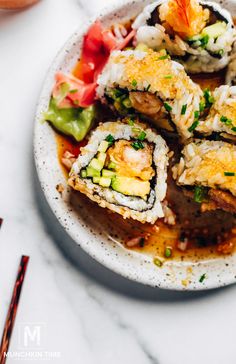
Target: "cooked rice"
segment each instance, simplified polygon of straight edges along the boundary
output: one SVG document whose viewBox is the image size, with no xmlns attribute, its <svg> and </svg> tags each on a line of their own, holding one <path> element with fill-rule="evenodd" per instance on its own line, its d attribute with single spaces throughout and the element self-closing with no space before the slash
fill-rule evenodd
<svg viewBox="0 0 236 364">
<path fill-rule="evenodd" d="M 175 179 L 179 185 L 193 186 L 197 185 L 230 191 L 236 197 L 236 147 L 226 142 L 214 141 L 207 141 L 195 140 L 195 141 L 185 146 L 182 152 L 182 156 L 179 163 L 172 168 L 174 180 Z M 228 176 L 224 173 L 235 173 L 235 176 Z"/>
<path fill-rule="evenodd" d="M 214 98 L 214 102 L 206 119 L 199 122 L 199 126 L 195 129 L 199 132 L 208 135 L 212 134 L 214 132 L 219 132 L 217 133 L 224 132 L 236 136 L 236 123 L 236 86 L 230 86 L 224 85 L 216 88 L 212 94 Z"/>
<path fill-rule="evenodd" d="M 96 154 L 100 144 L 110 133 L 117 140 L 131 140 L 134 136 L 134 127 L 117 121 L 118 122 L 107 122 L 100 125 L 97 129 L 93 131 L 90 139 L 87 145 L 81 149 L 81 153 L 76 161 L 73 165 L 68 182 L 70 186 L 88 196 L 91 200 L 97 202 L 102 208 L 107 208 L 122 215 L 124 219 L 129 218 L 137 220 L 143 223 L 148 222 L 153 224 L 159 218 L 165 218 L 167 222 L 174 223 L 175 215 L 169 209 L 166 217 L 164 212 L 163 205 L 166 195 L 167 185 L 166 181 L 167 177 L 168 153 L 168 148 L 163 138 L 152 130 L 142 124 L 142 128 L 145 129 L 146 136 L 145 140 L 154 144 L 153 161 L 156 170 L 155 181 L 155 187 L 151 191 L 147 201 L 141 198 L 133 196 L 127 196 L 120 193 L 109 188 L 102 187 L 94 183 L 89 179 L 80 177 L 80 171 L 88 165 L 91 160 Z M 135 124 L 136 128 L 140 124 Z"/>
</svg>

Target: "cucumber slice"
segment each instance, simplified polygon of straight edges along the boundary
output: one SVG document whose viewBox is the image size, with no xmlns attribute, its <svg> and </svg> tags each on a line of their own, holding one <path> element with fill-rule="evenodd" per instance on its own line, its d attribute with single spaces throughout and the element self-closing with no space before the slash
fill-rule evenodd
<svg viewBox="0 0 236 364">
<path fill-rule="evenodd" d="M 103 165 L 104 166 L 106 158 L 106 153 L 102 152 L 99 152 L 97 155 L 97 157 L 98 161 L 102 163 Z"/>
<path fill-rule="evenodd" d="M 108 165 L 108 169 L 115 170 L 116 168 L 116 163 L 112 162 L 111 161 Z"/>
<path fill-rule="evenodd" d="M 100 180 L 101 177 L 93 177 L 93 183 L 98 184 L 99 184 Z"/>
<path fill-rule="evenodd" d="M 111 183 L 111 178 L 101 177 L 99 183 L 100 186 L 105 187 L 109 187 Z"/>
<path fill-rule="evenodd" d="M 83 178 L 86 178 L 87 177 L 87 173 L 85 169 L 82 169 L 80 174 L 81 174 L 82 179 Z"/>
<path fill-rule="evenodd" d="M 108 142 L 104 140 L 104 141 L 101 142 L 98 148 L 98 152 L 104 152 L 105 153 L 109 145 L 109 142 Z"/>
<path fill-rule="evenodd" d="M 88 166 L 86 169 L 87 177 L 100 177 L 100 171 L 96 169 L 92 168 L 94 167 Z"/>
<path fill-rule="evenodd" d="M 102 176 L 104 177 L 108 177 L 113 178 L 111 177 L 115 176 L 115 172 L 111 171 L 107 169 L 103 169 L 102 172 Z"/>
<path fill-rule="evenodd" d="M 89 164 L 89 168 L 90 167 L 100 172 L 102 169 L 104 165 L 104 162 L 100 160 L 96 159 L 98 158 L 93 158 Z"/>
</svg>

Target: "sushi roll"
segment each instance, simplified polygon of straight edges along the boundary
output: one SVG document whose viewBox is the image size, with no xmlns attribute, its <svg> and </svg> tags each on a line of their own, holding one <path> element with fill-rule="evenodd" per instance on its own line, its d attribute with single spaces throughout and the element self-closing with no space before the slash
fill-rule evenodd
<svg viewBox="0 0 236 364">
<path fill-rule="evenodd" d="M 107 208 L 123 216 L 123 218 L 131 218 L 139 221 L 143 223 L 148 222 L 152 224 L 159 218 L 165 218 L 170 222 L 174 222 L 174 216 L 164 200 L 166 196 L 167 184 L 168 148 L 163 138 L 144 124 L 136 123 L 129 124 L 118 121 L 114 122 L 108 122 L 101 124 L 94 130 L 88 143 L 84 148 L 76 161 L 73 165 L 69 178 L 69 185 L 84 194 L 103 208 Z"/>
<path fill-rule="evenodd" d="M 154 122 L 155 126 L 162 128 L 164 120 L 168 120 L 171 130 L 176 129 L 182 140 L 190 138 L 196 125 L 199 115 L 199 106 L 203 97 L 203 93 L 199 85 L 195 84 L 186 73 L 182 65 L 176 62 L 171 60 L 164 50 L 157 52 L 150 49 L 145 51 L 137 50 L 113 51 L 108 62 L 98 79 L 97 97 L 118 111 L 119 114 L 127 115 L 135 113 L 146 117 Z"/>
<path fill-rule="evenodd" d="M 173 167 L 173 176 L 178 185 L 187 187 L 192 193 L 195 201 L 202 204 L 203 211 L 221 209 L 232 213 L 236 213 L 236 146 L 222 141 L 196 140 L 185 146 L 182 152 L 182 156 L 178 164 Z"/>
<path fill-rule="evenodd" d="M 137 30 L 136 43 L 142 43 L 156 50 L 163 48 L 167 49 L 170 54 L 183 64 L 187 72 L 191 73 L 210 72 L 214 72 L 222 69 L 228 65 L 234 41 L 236 35 L 232 17 L 228 11 L 224 9 L 217 3 L 194 0 L 159 0 L 144 8 L 143 12 L 138 16 L 133 24 L 133 28 Z"/>
<path fill-rule="evenodd" d="M 236 42 L 234 42 L 233 50 L 232 52 L 230 61 L 227 68 L 226 77 L 225 75 L 226 84 L 230 86 L 235 86 L 236 84 Z"/>
<path fill-rule="evenodd" d="M 216 88 L 212 94 L 209 94 L 209 91 L 207 97 L 212 105 L 208 114 L 205 120 L 200 120 L 198 125 L 195 130 L 201 134 L 210 135 L 213 133 L 220 133 L 223 138 L 236 140 L 236 86 L 230 86 L 224 85 Z"/>
</svg>

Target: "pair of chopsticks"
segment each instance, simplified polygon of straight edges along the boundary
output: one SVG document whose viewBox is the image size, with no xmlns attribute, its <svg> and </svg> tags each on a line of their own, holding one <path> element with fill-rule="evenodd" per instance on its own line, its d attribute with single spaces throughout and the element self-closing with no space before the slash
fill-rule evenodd
<svg viewBox="0 0 236 364">
<path fill-rule="evenodd" d="M 29 256 L 22 256 L 20 262 L 16 279 L 13 291 L 11 300 L 6 319 L 3 333 L 0 348 L 0 364 L 5 364 L 7 357 L 7 353 L 9 348 L 11 336 L 13 331 L 15 319 L 16 318 L 17 310 L 20 298 L 22 287 L 26 271 L 29 260 Z M 0 224 L 1 226 L 1 222 L 0 220 Z"/>
</svg>

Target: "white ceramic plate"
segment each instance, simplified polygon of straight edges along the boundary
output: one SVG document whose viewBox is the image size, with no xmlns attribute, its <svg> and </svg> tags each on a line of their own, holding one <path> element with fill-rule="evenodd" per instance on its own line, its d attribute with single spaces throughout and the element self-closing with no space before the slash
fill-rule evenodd
<svg viewBox="0 0 236 364">
<path fill-rule="evenodd" d="M 58 54 L 49 71 L 39 101 L 36 114 L 34 143 L 35 161 L 41 185 L 47 200 L 58 220 L 73 240 L 95 259 L 108 268 L 130 279 L 144 284 L 168 289 L 183 290 L 198 290 L 214 288 L 230 284 L 236 282 L 236 256 L 230 256 L 196 262 L 182 262 L 168 261 L 161 269 L 155 266 L 150 257 L 126 249 L 116 240 L 120 233 L 116 231 L 111 219 L 107 219 L 108 215 L 101 213 L 101 210 L 78 193 L 69 193 L 67 187 L 61 199 L 56 189 L 56 185 L 61 183 L 66 187 L 66 181 L 58 161 L 55 138 L 52 128 L 46 123 L 40 123 L 42 113 L 47 109 L 56 71 L 69 72 L 74 66 L 79 56 L 83 36 L 89 26 L 95 19 L 91 19 L 83 28 L 75 32 Z M 124 22 L 137 15 L 150 0 L 137 0 L 135 1 L 121 1 L 110 9 L 106 9 L 98 16 L 104 26 L 108 27 L 117 22 Z M 219 2 L 230 11 L 232 15 L 236 17 L 236 0 L 224 1 Z M 200 284 L 199 279 L 204 272 L 207 278 Z"/>
</svg>

